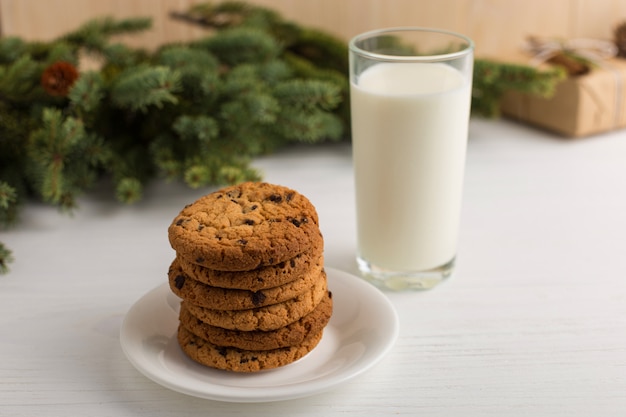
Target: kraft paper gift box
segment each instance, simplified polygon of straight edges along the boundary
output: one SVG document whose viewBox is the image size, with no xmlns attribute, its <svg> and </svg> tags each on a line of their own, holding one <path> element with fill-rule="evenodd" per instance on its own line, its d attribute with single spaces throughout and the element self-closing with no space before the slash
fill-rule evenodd
<svg viewBox="0 0 626 417">
<path fill-rule="evenodd" d="M 544 98 L 514 91 L 506 92 L 501 103 L 501 110 L 504 115 L 560 134 L 567 137 L 581 137 L 626 127 L 626 59 L 612 58 L 598 63 L 589 73 L 579 76 L 571 76 L 557 84 L 554 95 L 549 98 Z"/>
</svg>

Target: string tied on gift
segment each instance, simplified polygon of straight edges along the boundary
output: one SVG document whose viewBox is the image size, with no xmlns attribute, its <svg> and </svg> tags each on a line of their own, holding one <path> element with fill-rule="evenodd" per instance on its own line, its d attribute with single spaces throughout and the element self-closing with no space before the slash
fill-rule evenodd
<svg viewBox="0 0 626 417">
<path fill-rule="evenodd" d="M 565 55 L 580 58 L 594 64 L 598 64 L 602 61 L 615 57 L 618 51 L 617 47 L 613 42 L 590 38 L 582 38 L 567 40 L 551 39 L 547 38 L 529 37 L 523 47 L 528 52 L 532 55 L 531 64 L 536 65 L 546 62 L 559 55 Z"/>
<path fill-rule="evenodd" d="M 532 55 L 531 64 L 537 66 L 543 63 L 548 62 L 565 66 L 570 75 L 583 75 L 589 72 L 592 65 L 607 69 L 613 74 L 615 85 L 615 126 L 619 126 L 623 97 L 623 81 L 620 73 L 606 61 L 617 56 L 618 48 L 614 42 L 590 38 L 581 38 L 566 40 L 532 37 L 528 37 L 523 47 L 525 51 Z"/>
</svg>

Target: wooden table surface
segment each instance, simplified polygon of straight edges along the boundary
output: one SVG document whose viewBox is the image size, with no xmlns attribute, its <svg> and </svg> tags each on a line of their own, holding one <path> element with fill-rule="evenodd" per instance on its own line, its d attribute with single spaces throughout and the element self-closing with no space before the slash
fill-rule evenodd
<svg viewBox="0 0 626 417">
<path fill-rule="evenodd" d="M 440 286 L 427 292 L 385 293 L 398 312 L 401 333 L 391 352 L 372 369 L 331 391 L 300 399 L 258 404 L 227 403 L 201 399 L 172 391 L 147 379 L 130 364 L 120 348 L 119 332 L 124 315 L 137 299 L 166 280 L 166 272 L 174 254 L 167 241 L 167 225 L 182 207 L 209 190 L 190 190 L 178 184 L 155 183 L 147 189 L 143 202 L 127 208 L 114 202 L 106 185 L 80 200 L 80 209 L 70 218 L 53 208 L 32 203 L 24 206 L 20 225 L 2 233 L 1 240 L 15 252 L 11 272 L 0 279 L 0 416 L 233 416 L 237 415 L 278 416 L 624 416 L 626 410 L 626 130 L 573 141 L 504 120 L 490 121 L 477 119 L 471 121 L 458 265 L 455 274 Z M 308 196 L 318 208 L 325 244 L 325 265 L 355 274 L 355 235 L 351 156 L 348 143 L 289 148 L 255 161 L 268 181 L 290 186 Z"/>
</svg>

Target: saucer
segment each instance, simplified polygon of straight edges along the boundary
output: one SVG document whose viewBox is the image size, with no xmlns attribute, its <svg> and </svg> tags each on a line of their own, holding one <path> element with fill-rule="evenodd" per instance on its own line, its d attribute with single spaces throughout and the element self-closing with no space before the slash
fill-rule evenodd
<svg viewBox="0 0 626 417">
<path fill-rule="evenodd" d="M 252 373 L 236 373 L 210 368 L 197 363 L 188 358 L 179 347 L 176 337 L 180 299 L 171 292 L 168 283 L 164 283 L 145 294 L 128 310 L 121 327 L 120 340 L 123 351 L 133 366 L 152 381 L 175 391 L 201 398 L 232 402 L 266 402 L 299 398 L 327 391 L 365 372 L 377 363 L 390 351 L 398 336 L 399 328 L 398 317 L 392 304 L 382 292 L 362 279 L 348 273 L 326 267 L 328 286 L 333 298 L 333 314 L 317 347 L 303 358 L 291 364 L 279 368 Z"/>
</svg>

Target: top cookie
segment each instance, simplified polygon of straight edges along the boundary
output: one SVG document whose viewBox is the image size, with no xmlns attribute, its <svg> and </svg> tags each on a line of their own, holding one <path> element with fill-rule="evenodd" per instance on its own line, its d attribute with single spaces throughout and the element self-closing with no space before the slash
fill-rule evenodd
<svg viewBox="0 0 626 417">
<path fill-rule="evenodd" d="M 238 185 L 227 187 L 202 197 L 182 210 L 168 228 L 168 235 L 171 247 L 187 260 L 210 269 L 229 271 L 248 271 L 259 267 L 277 264 L 288 260 L 318 245 L 322 245 L 322 236 L 319 229 L 317 212 L 311 202 L 305 197 L 296 191 L 283 186 L 257 182 L 246 182 Z"/>
</svg>

